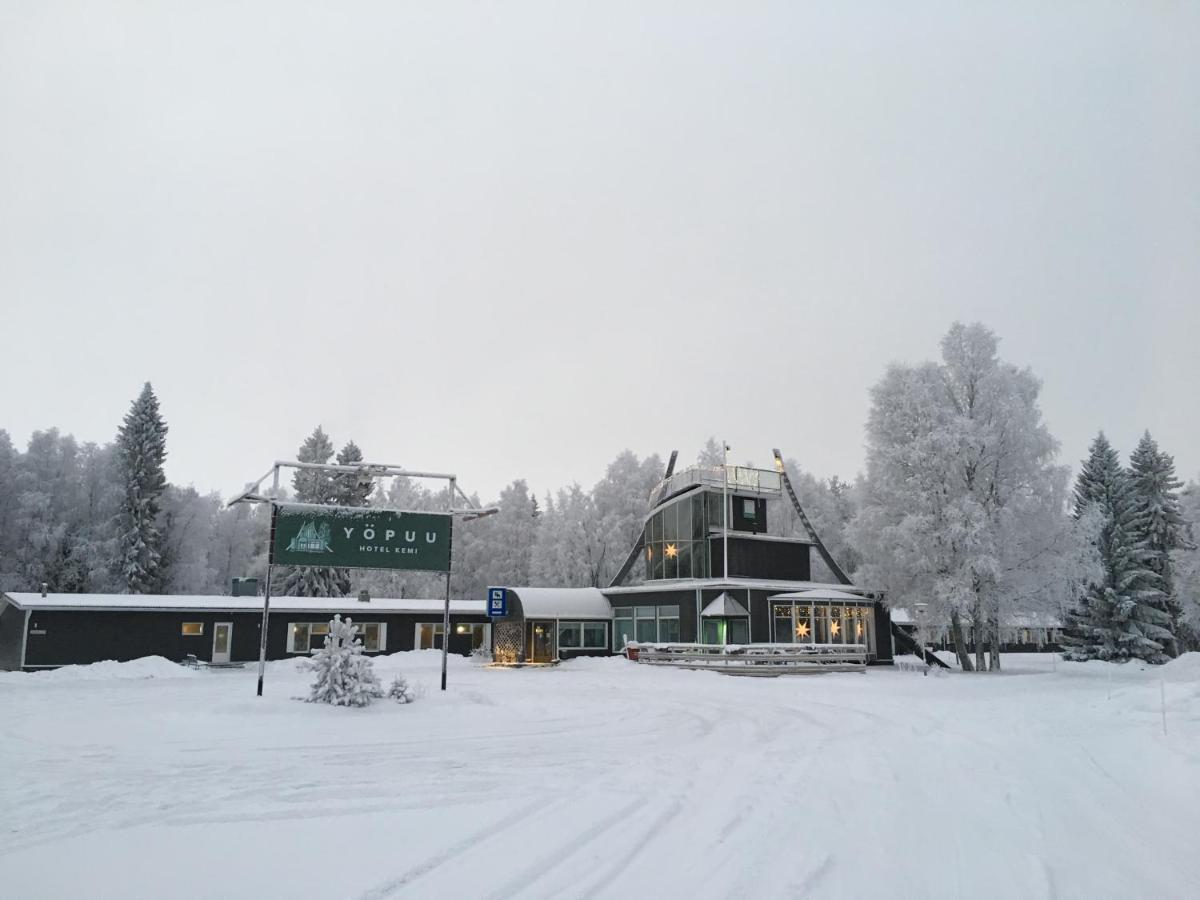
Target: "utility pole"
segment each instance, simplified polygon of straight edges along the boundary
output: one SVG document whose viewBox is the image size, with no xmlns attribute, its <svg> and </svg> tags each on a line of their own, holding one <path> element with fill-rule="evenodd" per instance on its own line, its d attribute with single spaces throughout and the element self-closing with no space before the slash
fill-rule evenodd
<svg viewBox="0 0 1200 900">
<path fill-rule="evenodd" d="M 728 579 L 728 543 L 729 521 L 728 474 L 728 457 L 729 445 L 723 440 L 723 504 L 724 508 L 723 549 L 723 579 Z"/>
</svg>

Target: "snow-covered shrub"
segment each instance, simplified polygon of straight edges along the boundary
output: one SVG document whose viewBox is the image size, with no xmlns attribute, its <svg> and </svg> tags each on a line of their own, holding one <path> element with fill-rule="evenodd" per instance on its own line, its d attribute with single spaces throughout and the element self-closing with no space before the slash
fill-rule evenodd
<svg viewBox="0 0 1200 900">
<path fill-rule="evenodd" d="M 323 648 L 301 664 L 303 668 L 316 671 L 316 678 L 305 701 L 335 705 L 360 707 L 368 705 L 374 699 L 383 696 L 383 690 L 373 668 L 371 659 L 363 654 L 363 646 L 357 635 L 358 628 L 349 617 L 344 622 L 339 613 L 331 620 Z"/>
<path fill-rule="evenodd" d="M 473 649 L 471 653 L 471 660 L 474 665 L 486 665 L 493 661 L 492 651 L 487 645 L 481 644 L 480 646 Z"/>
<path fill-rule="evenodd" d="M 412 703 L 416 698 L 416 693 L 410 686 L 403 674 L 397 674 L 393 680 L 387 692 L 387 696 L 400 703 Z"/>
</svg>

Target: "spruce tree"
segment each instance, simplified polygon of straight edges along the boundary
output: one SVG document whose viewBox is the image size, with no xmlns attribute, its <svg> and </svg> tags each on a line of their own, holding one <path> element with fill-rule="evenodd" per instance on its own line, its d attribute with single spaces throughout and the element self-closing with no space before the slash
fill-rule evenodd
<svg viewBox="0 0 1200 900">
<path fill-rule="evenodd" d="M 1165 661 L 1163 650 L 1171 635 L 1160 578 L 1147 564 L 1152 555 L 1137 529 L 1132 478 L 1121 465 L 1118 455 L 1101 432 L 1095 440 L 1077 480 L 1075 491 L 1075 516 L 1093 512 L 1101 517 L 1102 524 L 1098 547 L 1103 569 L 1102 581 L 1089 586 L 1079 606 L 1068 615 L 1064 640 L 1066 658 L 1120 660 L 1136 658 L 1154 662 Z"/>
<path fill-rule="evenodd" d="M 1186 546 L 1185 533 L 1186 524 L 1181 512 L 1179 494 L 1182 483 L 1176 476 L 1173 457 L 1161 451 L 1147 430 L 1131 456 L 1131 471 L 1134 511 L 1134 527 L 1139 538 L 1144 541 L 1149 555 L 1145 564 L 1160 578 L 1160 588 L 1165 596 L 1164 610 L 1169 614 L 1172 637 L 1167 646 L 1170 656 L 1178 655 L 1177 639 L 1182 611 L 1175 589 L 1171 563 L 1172 552 Z"/>
<path fill-rule="evenodd" d="M 166 454 L 165 440 L 168 429 L 160 414 L 158 401 L 148 381 L 125 418 L 116 438 L 123 493 L 119 516 L 120 579 L 126 592 L 135 594 L 160 592 L 165 582 L 166 574 L 162 561 L 162 538 L 157 525 L 161 496 L 166 485 L 163 467 Z"/>
<path fill-rule="evenodd" d="M 332 502 L 338 506 L 365 507 L 374 487 L 373 482 L 368 478 L 363 478 L 357 473 L 337 473 L 333 480 L 333 497 Z M 351 440 L 338 453 L 336 459 L 337 464 L 343 466 L 357 466 L 362 464 L 364 459 L 361 449 Z M 350 594 L 352 586 L 349 569 L 339 568 L 334 570 L 334 579 L 340 595 L 345 596 Z"/>
<path fill-rule="evenodd" d="M 337 570 L 330 567 L 295 567 L 288 572 L 284 580 L 284 594 L 291 596 L 322 597 L 339 597 L 345 595 L 337 576 Z M 331 473 L 319 470 L 299 469 L 293 477 L 293 488 L 297 502 L 324 505 L 334 504 L 336 496 L 336 485 Z M 334 453 L 333 444 L 321 427 L 317 426 L 309 437 L 305 439 L 297 454 L 297 461 L 324 464 L 329 462 Z"/>
<path fill-rule="evenodd" d="M 371 659 L 363 654 L 363 643 L 358 636 L 358 628 L 350 618 L 343 620 L 339 613 L 329 623 L 329 630 L 322 649 L 304 662 L 304 667 L 317 673 L 306 702 L 359 707 L 368 705 L 375 699 L 385 695 L 374 671 Z"/>
</svg>

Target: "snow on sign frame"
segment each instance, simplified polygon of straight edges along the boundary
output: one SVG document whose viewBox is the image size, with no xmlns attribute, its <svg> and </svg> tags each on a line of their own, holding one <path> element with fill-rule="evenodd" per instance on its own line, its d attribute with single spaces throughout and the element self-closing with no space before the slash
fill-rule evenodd
<svg viewBox="0 0 1200 900">
<path fill-rule="evenodd" d="M 275 504 L 272 518 L 271 565 L 415 570 L 449 572 L 451 558 L 452 516 L 448 514 L 293 504 Z"/>
</svg>

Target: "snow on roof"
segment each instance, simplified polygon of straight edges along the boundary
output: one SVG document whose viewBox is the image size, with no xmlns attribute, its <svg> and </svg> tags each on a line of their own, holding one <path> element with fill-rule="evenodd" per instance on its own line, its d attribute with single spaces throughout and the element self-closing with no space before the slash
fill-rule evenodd
<svg viewBox="0 0 1200 900">
<path fill-rule="evenodd" d="M 525 618 L 612 618 L 612 609 L 606 596 L 598 588 L 544 588 L 518 587 L 509 589 L 519 598 Z"/>
<path fill-rule="evenodd" d="M 844 600 L 861 601 L 867 598 L 861 595 L 839 590 L 826 588 L 813 589 L 776 595 L 770 599 L 790 599 L 814 601 L 819 600 Z"/>
<path fill-rule="evenodd" d="M 1050 613 L 1040 612 L 1015 612 L 1006 614 L 1002 624 L 1004 628 L 1062 628 L 1063 624 L 1060 618 Z M 893 623 L 898 624 L 917 624 L 909 609 L 902 607 L 893 607 L 890 611 L 890 616 Z M 964 625 L 973 624 L 970 616 L 964 613 L 961 618 Z M 941 621 L 928 621 L 932 625 L 943 625 Z"/>
<path fill-rule="evenodd" d="M 700 613 L 701 617 L 749 617 L 749 611 L 727 592 L 723 592 L 707 604 Z"/>
<path fill-rule="evenodd" d="M 50 594 L 11 592 L 0 595 L 20 609 L 68 610 L 93 609 L 261 611 L 263 604 L 262 596 L 107 594 Z M 367 602 L 360 602 L 356 597 L 322 598 L 280 596 L 271 598 L 271 612 L 306 611 L 324 611 L 356 614 L 379 613 L 421 613 L 442 612 L 445 600 L 417 598 L 372 598 Z M 484 615 L 486 603 L 481 600 L 452 600 L 450 605 L 452 613 Z"/>
<path fill-rule="evenodd" d="M 729 577 L 725 578 L 663 580 L 652 581 L 637 585 L 608 588 L 603 589 L 606 595 L 633 594 L 647 592 L 660 592 L 668 590 L 685 590 L 723 588 L 746 589 L 778 591 L 795 591 L 827 588 L 836 590 L 846 588 L 861 590 L 856 586 L 804 581 L 790 581 Z"/>
</svg>

